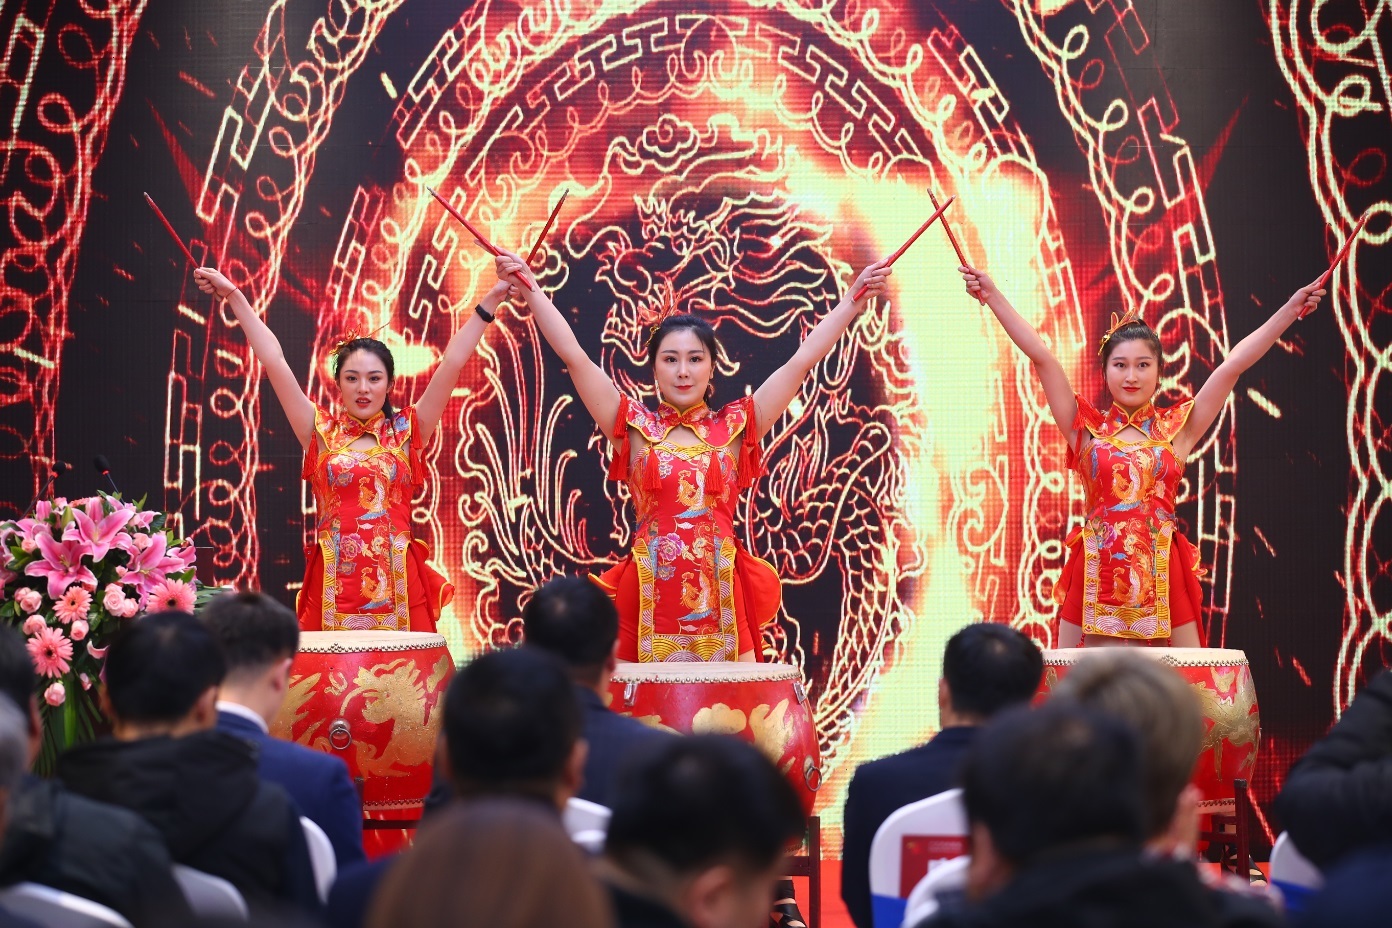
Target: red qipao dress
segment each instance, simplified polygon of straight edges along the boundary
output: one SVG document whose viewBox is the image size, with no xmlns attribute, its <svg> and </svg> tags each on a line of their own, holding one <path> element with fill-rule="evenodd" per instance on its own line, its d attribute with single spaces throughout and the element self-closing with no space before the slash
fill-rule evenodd
<svg viewBox="0 0 1392 928">
<path fill-rule="evenodd" d="M 739 494 L 762 474 L 753 398 L 748 395 L 713 412 L 703 402 L 683 413 L 663 402 L 655 412 L 625 396 L 620 399 L 609 478 L 627 482 L 638 519 L 630 555 L 595 580 L 614 598 L 620 619 L 618 659 L 625 661 L 732 661 L 748 650 L 760 656 L 760 627 L 774 619 L 781 603 L 780 581 L 772 566 L 745 551 L 735 536 L 732 513 Z M 701 443 L 684 447 L 667 441 L 669 433 L 683 425 L 698 437 Z M 639 432 L 647 444 L 630 466 L 630 429 Z"/>
<path fill-rule="evenodd" d="M 380 412 L 366 423 L 342 411 L 335 415 L 317 407 L 314 427 L 316 435 L 306 452 L 302 477 L 310 483 L 318 512 L 314 544 L 306 549 L 306 576 L 296 604 L 301 628 L 307 631 L 380 630 L 434 632 L 440 612 L 453 598 L 453 587 L 427 563 L 431 552 L 425 543 L 411 536 L 410 499 L 425 476 L 418 446 L 413 439 L 417 426 L 413 407 L 394 411 L 390 420 Z M 353 450 L 350 445 L 362 435 L 373 435 L 377 444 L 367 449 Z"/>
<path fill-rule="evenodd" d="M 1084 430 L 1093 437 L 1082 455 L 1069 451 L 1069 464 L 1082 478 L 1087 508 L 1085 523 L 1067 539 L 1069 558 L 1053 593 L 1063 620 L 1081 626 L 1084 634 L 1146 640 L 1155 644 L 1166 644 L 1174 628 L 1198 621 L 1201 611 L 1199 551 L 1176 528 L 1174 506 L 1183 466 L 1170 444 L 1190 415 L 1192 400 L 1161 410 L 1148 403 L 1131 414 L 1114 404 L 1104 414 L 1080 396 L 1074 427 L 1081 437 Z M 1120 436 L 1130 426 L 1146 437 L 1134 440 Z"/>
</svg>

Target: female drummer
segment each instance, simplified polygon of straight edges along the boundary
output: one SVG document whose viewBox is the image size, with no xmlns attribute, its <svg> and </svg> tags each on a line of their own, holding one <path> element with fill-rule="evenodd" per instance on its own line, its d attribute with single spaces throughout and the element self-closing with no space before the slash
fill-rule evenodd
<svg viewBox="0 0 1392 928">
<path fill-rule="evenodd" d="M 1164 409 L 1151 403 L 1159 387 L 1162 352 L 1158 334 L 1132 313 L 1112 323 L 1098 350 L 1112 404 L 1103 412 L 1073 391 L 1063 368 L 1037 332 L 1018 313 L 983 271 L 961 266 L 968 292 L 983 298 L 1016 346 L 1031 359 L 1056 423 L 1068 444 L 1068 463 L 1081 477 L 1086 497 L 1087 519 L 1068 539 L 1069 557 L 1053 595 L 1061 606 L 1059 647 L 1133 644 L 1200 647 L 1201 575 L 1197 549 L 1175 527 L 1174 505 L 1185 460 L 1220 413 L 1240 374 L 1257 362 L 1305 308 L 1313 308 L 1326 291 L 1313 284 L 1300 289 L 1258 329 L 1237 344 L 1192 399 Z"/>
<path fill-rule="evenodd" d="M 426 389 L 414 406 L 394 409 L 389 398 L 394 378 L 393 356 L 384 344 L 374 338 L 351 338 L 336 346 L 332 367 L 341 402 L 332 410 L 317 407 L 305 394 L 284 356 L 280 343 L 240 291 L 219 271 L 205 266 L 193 274 L 199 288 L 227 302 L 266 372 L 295 434 L 306 451 L 302 477 L 310 482 L 317 506 L 316 543 L 307 552 L 306 576 L 296 606 L 303 630 L 361 630 L 434 631 L 441 611 L 452 599 L 453 587 L 428 564 L 429 547 L 411 534 L 410 500 L 425 475 L 420 456 L 435 430 L 462 369 L 509 290 L 505 282 L 494 285 L 449 342 Z"/>
<path fill-rule="evenodd" d="M 520 288 L 544 337 L 562 359 L 586 408 L 614 448 L 609 478 L 628 482 L 638 522 L 630 556 L 596 580 L 613 596 L 620 615 L 619 660 L 645 662 L 679 659 L 759 661 L 761 626 L 773 620 L 782 601 L 779 580 L 772 567 L 743 550 L 734 532 L 733 516 L 738 494 L 762 474 L 759 442 L 790 403 L 807 374 L 826 354 L 871 298 L 886 293 L 890 268 L 881 260 L 862 270 L 846 295 L 810 332 L 794 355 L 754 392 L 715 409 L 707 405 L 716 392 L 712 377 L 722 349 L 710 322 L 690 314 L 666 314 L 651 328 L 646 357 L 660 401 L 656 411 L 621 393 L 612 380 L 584 351 L 561 313 L 538 286 Z M 531 274 L 518 256 L 504 252 L 495 261 L 499 281 L 514 284 Z"/>
</svg>

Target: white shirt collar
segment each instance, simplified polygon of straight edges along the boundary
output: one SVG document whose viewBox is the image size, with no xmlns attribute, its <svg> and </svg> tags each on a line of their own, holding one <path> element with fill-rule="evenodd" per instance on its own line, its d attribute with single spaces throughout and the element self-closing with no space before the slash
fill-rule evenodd
<svg viewBox="0 0 1392 928">
<path fill-rule="evenodd" d="M 266 722 L 259 714 L 247 707 L 234 702 L 218 700 L 216 704 L 217 711 L 228 713 L 253 722 L 264 733 L 269 734 L 269 728 Z"/>
</svg>

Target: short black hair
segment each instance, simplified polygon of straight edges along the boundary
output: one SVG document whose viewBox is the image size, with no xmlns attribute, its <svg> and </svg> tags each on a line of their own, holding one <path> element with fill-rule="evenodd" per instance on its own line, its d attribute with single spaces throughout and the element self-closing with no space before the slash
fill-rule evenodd
<svg viewBox="0 0 1392 928">
<path fill-rule="evenodd" d="M 523 631 L 525 643 L 554 654 L 572 669 L 583 671 L 598 671 L 611 653 L 618 634 L 618 613 L 610 596 L 592 580 L 583 577 L 561 576 L 548 581 L 536 590 L 522 611 Z"/>
<path fill-rule="evenodd" d="M 0 694 L 7 696 L 24 712 L 28 712 L 36 686 L 36 673 L 32 658 L 28 652 L 23 634 L 11 626 L 0 624 Z"/>
<path fill-rule="evenodd" d="M 219 685 L 225 676 L 226 666 L 222 652 L 211 632 L 192 614 L 171 611 L 143 615 L 120 630 L 112 640 L 105 664 L 105 678 L 109 700 L 116 716 L 124 721 L 141 722 L 172 722 L 183 719 L 208 689 Z"/>
<path fill-rule="evenodd" d="M 1140 748 L 1137 736 L 1119 719 L 1086 707 L 1051 702 L 1033 710 L 1024 706 L 1004 711 L 980 732 L 968 751 L 962 767 L 963 798 L 969 821 L 985 825 L 1000 855 L 1016 865 L 1027 865 L 1044 852 L 1076 843 L 1107 839 L 1137 846 L 1145 839 L 1145 825 Z"/>
<path fill-rule="evenodd" d="M 199 618 L 212 634 L 221 648 L 226 662 L 228 675 L 236 675 L 239 671 L 264 669 L 279 660 L 294 656 L 298 649 L 300 629 L 297 616 L 288 608 L 260 591 L 228 592 L 218 596 L 199 612 Z"/>
<path fill-rule="evenodd" d="M 485 653 L 464 666 L 453 678 L 446 694 L 443 725 L 455 789 L 459 795 L 538 794 L 550 791 L 560 780 L 581 732 L 581 714 L 573 683 L 558 658 L 534 648 L 519 648 Z"/>
<path fill-rule="evenodd" d="M 983 719 L 990 718 L 1006 707 L 1028 701 L 1038 690 L 1043 671 L 1042 652 L 1028 637 L 1004 624 L 981 621 L 962 628 L 949 639 L 944 652 L 943 675 L 946 679 L 954 711 Z"/>
<path fill-rule="evenodd" d="M 686 874 L 731 858 L 748 868 L 760 871 L 776 863 L 791 840 L 803 831 L 805 823 L 798 797 L 777 769 L 756 747 L 728 735 L 700 735 L 665 739 L 636 750 L 621 767 L 611 796 L 615 798 L 604 851 L 622 866 L 630 855 L 654 857 L 678 874 Z"/>
</svg>

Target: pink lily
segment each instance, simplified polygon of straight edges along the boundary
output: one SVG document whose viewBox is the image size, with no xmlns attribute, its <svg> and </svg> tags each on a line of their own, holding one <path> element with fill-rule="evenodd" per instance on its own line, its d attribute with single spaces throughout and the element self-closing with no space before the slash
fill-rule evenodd
<svg viewBox="0 0 1392 928">
<path fill-rule="evenodd" d="M 37 539 L 42 536 L 52 537 L 49 525 L 45 522 L 38 519 L 26 518 L 18 521 L 16 527 L 21 538 L 21 546 L 25 552 L 33 552 L 37 547 Z"/>
<path fill-rule="evenodd" d="M 121 577 L 121 582 L 137 585 L 142 600 L 152 587 L 163 581 L 161 566 L 165 558 L 167 539 L 163 532 L 148 536 L 141 535 L 136 537 L 136 545 L 138 549 L 134 551 L 124 573 Z M 139 547 L 141 538 L 148 539 L 144 547 Z"/>
<path fill-rule="evenodd" d="M 30 576 L 47 578 L 49 598 L 58 600 L 69 585 L 79 583 L 90 588 L 95 588 L 96 577 L 88 567 L 82 564 L 82 558 L 91 554 L 91 546 L 80 540 L 68 540 L 58 541 L 46 534 L 37 536 L 37 545 L 42 556 L 26 566 L 25 573 Z"/>
<path fill-rule="evenodd" d="M 115 511 L 108 515 L 102 515 L 102 507 L 100 498 L 94 498 L 94 505 L 85 509 L 73 509 L 74 523 L 63 534 L 64 541 L 80 540 L 90 545 L 92 558 L 98 562 L 107 555 L 118 535 L 130 519 L 131 513 L 127 511 Z"/>
<path fill-rule="evenodd" d="M 132 512 L 131 523 L 134 526 L 140 528 L 148 528 L 159 513 L 152 511 L 143 511 L 137 512 L 131 507 Z"/>
</svg>

